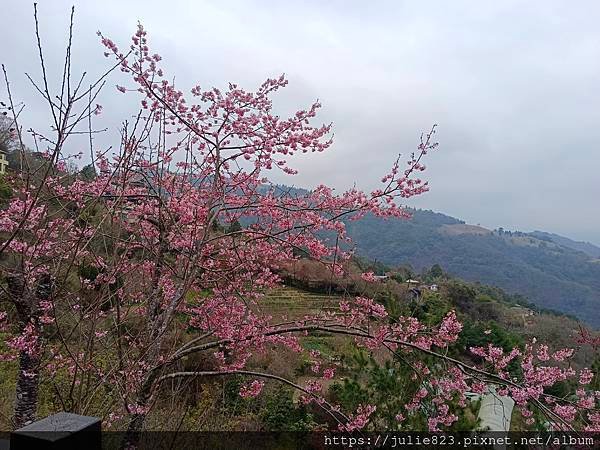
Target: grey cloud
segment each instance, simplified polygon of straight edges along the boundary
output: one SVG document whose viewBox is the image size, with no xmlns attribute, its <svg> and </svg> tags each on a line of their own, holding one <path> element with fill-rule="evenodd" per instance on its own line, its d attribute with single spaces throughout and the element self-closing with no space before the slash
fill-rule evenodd
<svg viewBox="0 0 600 450">
<path fill-rule="evenodd" d="M 600 128 L 600 37 L 596 21 L 600 8 L 598 2 L 513 1 L 493 2 L 445 1 L 317 2 L 246 1 L 242 2 L 192 1 L 106 1 L 98 2 L 76 2 L 76 55 L 80 68 L 99 74 L 107 64 L 94 31 L 100 29 L 124 46 L 139 19 L 148 29 L 152 43 L 182 87 L 198 82 L 204 87 L 234 81 L 251 90 L 267 77 L 286 72 L 291 82 L 275 103 L 283 112 L 307 105 L 318 97 L 323 103 L 321 120 L 334 122 L 336 142 L 328 154 L 312 155 L 298 162 L 301 174 L 287 182 L 310 187 L 323 181 L 341 190 L 353 184 L 372 190 L 400 151 L 406 154 L 415 148 L 419 134 L 438 122 L 440 147 L 427 161 L 431 191 L 410 204 L 437 210 L 486 226 L 526 230 L 543 229 L 600 244 L 600 213 L 597 206 Z M 4 35 L 10 37 L 0 57 L 11 73 L 16 95 L 32 106 L 37 103 L 21 73 L 37 70 L 31 9 L 26 2 L 7 0 Z M 49 60 L 60 61 L 70 1 L 40 1 L 42 23 Z M 111 93 L 103 98 L 106 114 L 104 121 L 113 128 L 123 116 L 123 104 Z M 27 110 L 31 126 L 43 127 L 47 118 L 35 108 Z M 106 135 L 97 142 L 108 143 L 114 136 Z"/>
</svg>

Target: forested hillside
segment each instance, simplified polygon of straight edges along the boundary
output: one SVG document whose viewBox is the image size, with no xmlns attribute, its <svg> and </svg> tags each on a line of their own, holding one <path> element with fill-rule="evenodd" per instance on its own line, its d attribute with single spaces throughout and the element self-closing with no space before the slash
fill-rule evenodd
<svg viewBox="0 0 600 450">
<path fill-rule="evenodd" d="M 535 231 L 530 234 L 542 240 L 550 241 L 575 250 L 581 251 L 595 258 L 600 258 L 600 247 L 594 245 L 588 242 L 575 241 L 571 239 L 553 233 L 549 233 L 541 231 Z"/>
<path fill-rule="evenodd" d="M 542 232 L 526 233 L 505 231 L 501 229 L 492 231 L 481 227 L 467 225 L 457 219 L 432 211 L 414 210 L 412 220 L 385 220 L 369 216 L 360 221 L 347 223 L 347 228 L 361 255 L 392 265 L 409 265 L 418 271 L 439 263 L 448 273 L 470 281 L 477 281 L 498 286 L 512 293 L 517 293 L 527 296 L 534 304 L 574 315 L 596 327 L 600 326 L 600 265 L 592 252 L 600 249 L 590 244 L 575 242 L 563 237 Z"/>
</svg>

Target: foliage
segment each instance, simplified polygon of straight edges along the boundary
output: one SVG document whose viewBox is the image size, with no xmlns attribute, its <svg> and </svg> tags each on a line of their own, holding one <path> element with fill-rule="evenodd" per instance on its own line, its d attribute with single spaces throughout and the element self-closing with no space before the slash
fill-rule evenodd
<svg viewBox="0 0 600 450">
<path fill-rule="evenodd" d="M 12 190 L 9 183 L 7 181 L 5 177 L 0 175 L 0 202 L 3 202 L 9 199 L 12 195 Z"/>
<path fill-rule="evenodd" d="M 406 406 L 420 389 L 432 390 L 432 386 L 423 378 L 415 377 L 409 362 L 403 358 L 397 358 L 387 359 L 382 363 L 377 362 L 373 356 L 359 350 L 345 358 L 346 370 L 349 374 L 343 381 L 335 383 L 332 388 L 334 397 L 346 408 L 350 410 L 355 410 L 362 404 L 371 404 L 376 406 L 376 410 L 370 417 L 371 428 L 375 430 L 389 430 L 416 431 L 428 429 L 427 418 L 436 407 L 427 401 L 420 403 L 418 408 L 426 413 L 417 415 L 417 411 L 407 411 Z M 449 429 L 457 431 L 474 429 L 475 425 L 473 411 L 477 409 L 475 405 L 466 406 L 457 402 L 450 402 L 450 414 L 456 414 L 456 420 Z"/>
<path fill-rule="evenodd" d="M 313 417 L 307 410 L 306 406 L 299 406 L 293 403 L 292 398 L 293 397 L 291 389 L 286 388 L 282 388 L 276 390 L 266 397 L 264 401 L 264 405 L 260 410 L 260 416 L 265 426 L 268 431 L 309 431 L 314 429 L 318 426 Z"/>
</svg>

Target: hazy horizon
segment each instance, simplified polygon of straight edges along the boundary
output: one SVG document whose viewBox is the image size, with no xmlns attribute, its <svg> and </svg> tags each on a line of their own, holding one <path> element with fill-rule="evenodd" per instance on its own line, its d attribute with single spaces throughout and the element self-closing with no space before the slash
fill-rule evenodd
<svg viewBox="0 0 600 450">
<path fill-rule="evenodd" d="M 300 170 L 298 177 L 274 177 L 274 181 L 309 188 L 323 182 L 339 190 L 355 185 L 366 190 L 375 189 L 399 152 L 406 154 L 414 150 L 421 134 L 437 122 L 439 149 L 427 156 L 425 178 L 430 181 L 431 191 L 409 202 L 408 206 L 434 210 L 485 227 L 526 231 L 541 230 L 600 245 L 600 211 L 594 206 L 600 193 L 598 144 L 600 140 L 600 36 L 595 23 L 600 4 L 591 1 L 574 6 L 553 1 L 535 2 L 377 2 L 377 7 L 360 2 L 226 2 L 119 2 L 38 1 L 43 43 L 51 73 L 61 70 L 71 3 L 75 5 L 74 72 L 101 73 L 110 64 L 96 35 L 98 29 L 125 48 L 139 20 L 148 31 L 151 49 L 163 56 L 165 68 L 184 90 L 194 85 L 224 87 L 230 80 L 252 91 L 265 79 L 285 73 L 291 83 L 276 98 L 276 108 L 283 113 L 304 108 L 318 98 L 323 105 L 317 120 L 334 123 L 334 146 L 327 152 L 297 159 L 294 166 Z M 25 127 L 44 128 L 49 122 L 23 72 L 39 75 L 31 2 L 4 1 L 6 41 L 0 62 L 6 65 L 15 99 L 26 102 Z M 100 102 L 105 109 L 96 126 L 111 128 L 111 133 L 96 137 L 98 146 L 111 142 L 120 120 L 129 112 L 121 103 L 135 101 L 130 96 L 120 97 L 112 90 L 123 77 L 118 74 L 111 78 Z"/>
</svg>

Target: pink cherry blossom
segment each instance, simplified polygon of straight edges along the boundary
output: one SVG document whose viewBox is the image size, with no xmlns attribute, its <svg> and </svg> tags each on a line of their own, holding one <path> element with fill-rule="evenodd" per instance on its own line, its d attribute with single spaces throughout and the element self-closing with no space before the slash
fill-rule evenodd
<svg viewBox="0 0 600 450">
<path fill-rule="evenodd" d="M 241 388 L 239 393 L 241 397 L 246 398 L 253 398 L 258 396 L 261 392 L 265 383 L 261 380 L 255 380 L 248 385 L 243 385 Z"/>
</svg>

